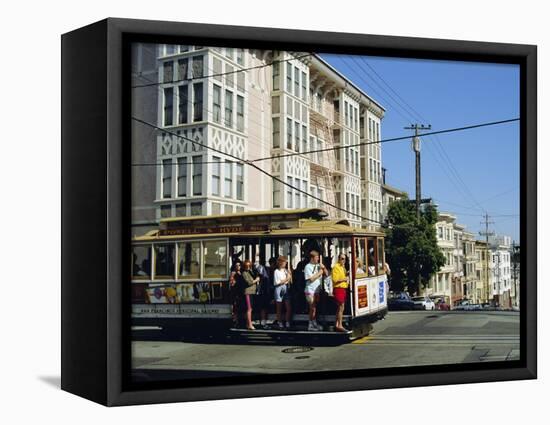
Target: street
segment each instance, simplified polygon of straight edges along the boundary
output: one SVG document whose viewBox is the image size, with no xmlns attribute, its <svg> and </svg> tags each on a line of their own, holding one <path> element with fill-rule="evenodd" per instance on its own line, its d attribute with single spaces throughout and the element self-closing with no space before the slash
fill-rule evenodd
<svg viewBox="0 0 550 425">
<path fill-rule="evenodd" d="M 191 340 L 182 335 L 168 335 L 160 329 L 145 328 L 133 330 L 132 354 L 133 358 L 133 377 L 137 381 L 196 378 L 265 373 L 269 374 L 307 372 L 323 370 L 357 369 L 515 360 L 519 360 L 519 312 L 474 312 L 404 311 L 388 313 L 385 320 L 377 322 L 369 336 L 358 339 L 350 343 L 334 346 L 312 339 L 274 341 L 260 334 L 250 340 L 222 338 Z"/>
</svg>

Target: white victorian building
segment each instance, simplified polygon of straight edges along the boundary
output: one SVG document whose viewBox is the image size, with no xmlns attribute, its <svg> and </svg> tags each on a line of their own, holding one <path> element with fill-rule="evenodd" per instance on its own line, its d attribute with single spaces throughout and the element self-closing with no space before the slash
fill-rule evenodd
<svg viewBox="0 0 550 425">
<path fill-rule="evenodd" d="M 287 209 L 323 206 L 331 217 L 345 217 L 355 226 L 377 226 L 382 220 L 382 158 L 380 142 L 384 108 L 355 84 L 316 54 L 180 45 L 157 45 L 139 44 L 133 50 L 133 91 L 132 114 L 155 125 L 158 129 L 136 122 L 132 122 L 132 221 L 135 234 L 155 226 L 162 217 L 221 214 L 249 210 Z M 256 165 L 276 177 L 275 179 L 250 166 L 240 163 L 237 159 L 259 160 Z M 341 149 L 317 153 L 305 152 L 334 147 Z M 367 146 L 356 146 L 365 141 L 372 142 Z"/>
<path fill-rule="evenodd" d="M 511 259 L 511 240 L 510 236 L 496 235 L 489 239 L 490 249 L 490 259 L 489 266 L 493 284 L 492 291 L 492 296 L 495 303 L 501 307 L 510 308 L 513 304 L 513 296 L 515 292 L 512 286 Z"/>
<path fill-rule="evenodd" d="M 453 279 L 456 271 L 455 244 L 454 228 L 456 217 L 450 213 L 438 213 L 438 220 L 436 224 L 436 231 L 437 243 L 445 258 L 445 264 L 440 270 L 433 275 L 425 289 L 426 295 L 443 296 L 449 304 L 452 296 Z"/>
</svg>

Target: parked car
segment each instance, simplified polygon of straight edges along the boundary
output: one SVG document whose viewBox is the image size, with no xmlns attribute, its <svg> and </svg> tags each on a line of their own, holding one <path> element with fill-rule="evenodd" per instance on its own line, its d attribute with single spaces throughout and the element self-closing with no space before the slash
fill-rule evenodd
<svg viewBox="0 0 550 425">
<path fill-rule="evenodd" d="M 436 308 L 435 303 L 427 296 L 418 296 L 410 298 L 414 304 L 414 309 L 425 310 L 435 310 Z"/>
<path fill-rule="evenodd" d="M 478 311 L 482 309 L 481 305 L 479 304 L 472 303 L 471 301 L 467 300 L 463 300 L 458 302 L 454 309 L 456 310 L 463 311 Z"/>
<path fill-rule="evenodd" d="M 399 310 L 414 310 L 414 303 L 406 292 L 397 292 L 395 293 L 390 293 L 388 300 L 388 310 L 392 311 Z"/>
<path fill-rule="evenodd" d="M 485 303 L 481 304 L 481 310 L 492 311 L 496 311 L 497 307 L 492 303 Z"/>
</svg>

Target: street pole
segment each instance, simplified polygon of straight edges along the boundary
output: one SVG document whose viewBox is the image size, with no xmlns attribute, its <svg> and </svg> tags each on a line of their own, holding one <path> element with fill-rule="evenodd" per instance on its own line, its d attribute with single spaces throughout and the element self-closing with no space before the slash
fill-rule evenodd
<svg viewBox="0 0 550 425">
<path fill-rule="evenodd" d="M 404 127 L 404 129 L 409 130 L 413 130 L 415 131 L 414 135 L 412 139 L 412 148 L 415 155 L 415 172 L 416 194 L 415 192 L 416 200 L 416 217 L 417 225 L 420 221 L 420 215 L 421 193 L 421 169 L 420 146 L 419 130 L 431 130 L 431 125 L 426 126 L 422 124 L 415 123 L 408 127 Z M 420 294 L 421 284 L 421 277 L 419 272 L 417 281 L 418 289 L 418 294 Z"/>
<path fill-rule="evenodd" d="M 497 257 L 496 255 L 497 263 L 497 286 L 498 306 L 502 305 L 501 304 L 500 289 L 501 285 L 500 284 L 501 280 L 500 259 L 500 251 L 497 250 Z"/>
<path fill-rule="evenodd" d="M 519 306 L 518 300 L 519 296 L 518 289 L 518 275 L 519 247 L 516 243 L 515 240 L 512 244 L 512 259 L 514 262 L 514 268 L 513 266 L 514 274 L 514 295 L 515 297 L 513 305 L 517 307 Z"/>
<path fill-rule="evenodd" d="M 479 232 L 480 236 L 485 236 L 486 247 L 485 266 L 485 276 L 486 280 L 485 281 L 487 290 L 486 291 L 487 302 L 489 302 L 490 295 L 489 278 L 489 236 L 494 235 L 494 232 L 489 232 L 488 227 L 489 229 L 489 224 L 493 224 L 495 223 L 489 220 L 489 215 L 485 212 L 484 218 L 484 222 L 480 223 L 485 225 L 485 232 Z"/>
</svg>

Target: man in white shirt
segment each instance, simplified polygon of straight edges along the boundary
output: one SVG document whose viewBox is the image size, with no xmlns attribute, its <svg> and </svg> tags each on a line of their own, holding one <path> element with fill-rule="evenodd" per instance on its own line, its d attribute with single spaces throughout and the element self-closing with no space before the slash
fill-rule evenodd
<svg viewBox="0 0 550 425">
<path fill-rule="evenodd" d="M 304 267 L 305 289 L 304 291 L 306 300 L 309 306 L 309 318 L 308 331 L 314 331 L 321 330 L 321 326 L 317 322 L 316 317 L 317 311 L 316 306 L 319 300 L 322 276 L 327 274 L 326 267 L 322 264 L 320 264 L 320 253 L 314 250 L 310 252 L 310 262 Z"/>
</svg>

